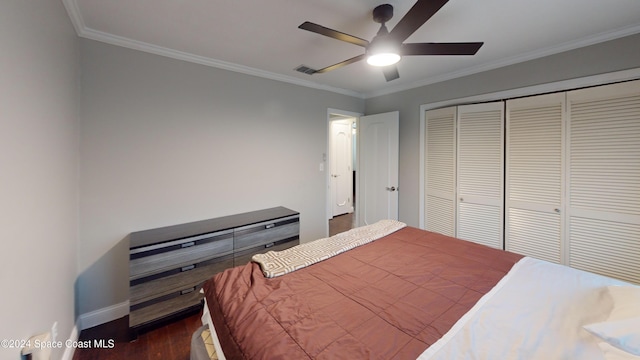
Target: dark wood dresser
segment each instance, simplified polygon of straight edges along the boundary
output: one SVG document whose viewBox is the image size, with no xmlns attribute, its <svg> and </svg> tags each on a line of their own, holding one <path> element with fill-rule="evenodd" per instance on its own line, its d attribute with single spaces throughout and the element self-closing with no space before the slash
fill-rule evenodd
<svg viewBox="0 0 640 360">
<path fill-rule="evenodd" d="M 141 329 L 165 322 L 200 308 L 202 296 L 199 291 L 202 283 L 216 273 L 231 267 L 246 264 L 253 255 L 271 250 L 282 250 L 299 244 L 299 213 L 283 207 L 277 207 L 268 209 L 142 231 L 134 232 L 129 235 L 130 261 L 130 305 L 129 326 L 134 338 Z"/>
</svg>

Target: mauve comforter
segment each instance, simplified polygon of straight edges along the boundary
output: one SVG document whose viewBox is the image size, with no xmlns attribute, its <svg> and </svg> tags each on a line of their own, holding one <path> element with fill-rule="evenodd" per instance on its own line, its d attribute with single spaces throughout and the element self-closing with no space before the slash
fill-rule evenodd
<svg viewBox="0 0 640 360">
<path fill-rule="evenodd" d="M 252 263 L 230 269 L 216 275 L 204 284 L 206 300 L 226 359 L 414 359 L 450 329 L 454 323 L 503 277 L 522 256 L 411 227 L 407 227 L 394 233 L 316 264 L 283 276 L 271 279 L 265 278 L 258 264 Z"/>
</svg>

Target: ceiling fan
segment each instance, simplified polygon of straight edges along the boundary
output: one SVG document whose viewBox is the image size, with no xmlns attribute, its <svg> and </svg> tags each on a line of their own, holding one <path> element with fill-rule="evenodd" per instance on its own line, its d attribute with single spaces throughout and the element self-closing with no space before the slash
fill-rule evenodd
<svg viewBox="0 0 640 360">
<path fill-rule="evenodd" d="M 365 48 L 365 53 L 318 70 L 307 68 L 303 71 L 308 74 L 323 73 L 357 62 L 366 58 L 370 65 L 381 67 L 387 82 L 399 78 L 398 70 L 396 64 L 402 56 L 423 55 L 474 55 L 484 43 L 482 42 L 436 43 L 402 43 L 438 11 L 449 0 L 418 0 L 408 12 L 389 33 L 385 25 L 393 16 L 393 6 L 388 4 L 379 5 L 373 11 L 373 20 L 382 25 L 374 38 L 370 41 L 338 31 L 307 21 L 300 25 L 299 28 L 305 30 L 360 46 Z"/>
</svg>

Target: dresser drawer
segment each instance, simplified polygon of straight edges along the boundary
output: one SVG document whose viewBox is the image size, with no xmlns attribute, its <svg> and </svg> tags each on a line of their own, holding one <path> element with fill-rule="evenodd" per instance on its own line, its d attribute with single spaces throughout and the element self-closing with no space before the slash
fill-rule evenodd
<svg viewBox="0 0 640 360">
<path fill-rule="evenodd" d="M 136 280 L 130 281 L 130 304 L 132 307 L 144 304 L 155 300 L 178 290 L 196 286 L 199 288 L 202 283 L 210 278 L 215 274 L 233 266 L 233 258 L 231 254 L 226 256 L 216 258 L 174 269 L 158 274 Z"/>
<path fill-rule="evenodd" d="M 265 245 L 287 239 L 299 238 L 299 215 L 291 216 L 241 227 L 234 229 L 234 250 L 236 252 L 251 248 Z"/>
<path fill-rule="evenodd" d="M 212 255 L 223 256 L 233 253 L 233 230 L 226 231 L 202 235 L 179 240 L 132 249 L 130 251 L 130 280 L 134 280 L 203 261 L 212 257 Z"/>
<path fill-rule="evenodd" d="M 281 206 L 266 209 L 144 230 L 130 233 L 128 237 L 129 247 L 129 318 L 130 336 L 135 337 L 142 328 L 151 328 L 200 308 L 203 296 L 200 292 L 203 283 L 217 273 L 250 260 L 253 254 L 260 253 L 270 250 L 283 250 L 299 243 L 299 213 Z"/>
<path fill-rule="evenodd" d="M 139 308 L 131 307 L 129 318 L 130 327 L 137 327 L 164 317 L 167 317 L 180 312 L 186 309 L 197 306 L 201 303 L 203 296 L 198 290 L 193 288 L 191 289 L 187 289 L 168 295 L 166 301 L 162 301 L 151 305 Z"/>
<path fill-rule="evenodd" d="M 270 251 L 280 251 L 295 246 L 299 244 L 299 240 L 297 238 L 293 240 L 283 240 L 276 242 L 270 243 L 256 247 L 247 249 L 239 252 L 234 253 L 234 266 L 243 265 L 251 261 L 252 256 L 256 254 L 264 253 Z"/>
</svg>

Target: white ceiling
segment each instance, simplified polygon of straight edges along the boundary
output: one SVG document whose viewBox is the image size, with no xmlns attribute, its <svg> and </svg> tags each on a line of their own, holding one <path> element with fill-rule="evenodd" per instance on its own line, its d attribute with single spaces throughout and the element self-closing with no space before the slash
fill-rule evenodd
<svg viewBox="0 0 640 360">
<path fill-rule="evenodd" d="M 379 4 L 388 3 L 394 6 L 394 17 L 386 24 L 390 31 L 416 1 L 414 0 L 182 0 L 63 0 L 79 36 L 118 45 L 221 68 L 362 97 L 370 97 L 428 84 L 528 60 L 640 32 L 640 0 L 451 0 L 405 42 L 460 42 L 483 41 L 484 45 L 475 56 L 405 56 L 398 65 L 400 78 L 387 83 L 380 70 L 361 61 L 324 74 L 307 75 L 294 71 L 302 63 L 316 70 L 363 53 L 363 48 L 296 28 L 306 20 L 368 40 L 375 36 L 380 25 L 372 21 L 371 11 Z"/>
</svg>

